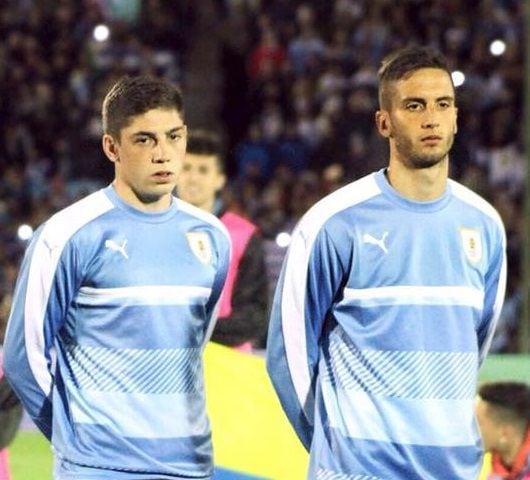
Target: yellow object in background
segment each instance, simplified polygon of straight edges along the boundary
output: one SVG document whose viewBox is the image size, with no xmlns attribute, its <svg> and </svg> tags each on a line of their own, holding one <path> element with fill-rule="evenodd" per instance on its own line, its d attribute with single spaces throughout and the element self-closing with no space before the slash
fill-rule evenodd
<svg viewBox="0 0 530 480">
<path fill-rule="evenodd" d="M 280 405 L 266 371 L 264 358 L 244 354 L 229 348 L 210 342 L 205 349 L 205 374 L 208 408 L 212 428 L 215 464 L 224 468 L 273 480 L 302 480 L 306 478 L 308 455 L 290 425 Z"/>
<path fill-rule="evenodd" d="M 484 457 L 483 464 L 481 472 L 478 480 L 487 480 L 487 477 L 491 470 L 491 455 L 488 453 L 484 455 Z"/>
</svg>

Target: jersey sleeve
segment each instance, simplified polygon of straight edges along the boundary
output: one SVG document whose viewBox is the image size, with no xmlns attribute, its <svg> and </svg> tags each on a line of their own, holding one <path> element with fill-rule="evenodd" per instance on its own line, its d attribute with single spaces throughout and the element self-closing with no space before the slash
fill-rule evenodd
<svg viewBox="0 0 530 480">
<path fill-rule="evenodd" d="M 479 357 L 479 363 L 483 362 L 489 350 L 497 322 L 500 315 L 505 295 L 507 274 L 506 243 L 506 237 L 504 229 L 499 219 L 500 225 L 493 236 L 491 259 L 485 277 L 485 290 L 483 316 L 478 331 Z"/>
<path fill-rule="evenodd" d="M 48 235 L 45 227 L 37 231 L 25 254 L 16 284 L 5 340 L 3 358 L 5 374 L 27 412 L 45 436 L 50 440 L 52 429 L 52 416 L 51 397 L 54 378 L 54 350 L 55 336 L 65 321 L 67 308 L 74 295 L 77 278 L 77 256 L 71 244 L 58 244 Z"/>
<path fill-rule="evenodd" d="M 273 301 L 267 343 L 267 369 L 284 411 L 304 446 L 309 450 L 312 438 L 314 419 L 314 397 L 318 366 L 320 337 L 328 313 L 339 292 L 344 274 L 344 267 L 336 248 L 328 232 L 322 228 L 313 238 L 311 234 L 298 227 L 293 234 L 293 238 L 284 263 Z"/>
<path fill-rule="evenodd" d="M 219 232 L 216 244 L 216 254 L 217 258 L 216 265 L 216 269 L 210 298 L 207 304 L 207 312 L 208 322 L 204 343 L 204 347 L 211 337 L 214 328 L 219 314 L 221 293 L 225 284 L 228 273 L 231 256 L 231 242 L 227 231 Z"/>
</svg>

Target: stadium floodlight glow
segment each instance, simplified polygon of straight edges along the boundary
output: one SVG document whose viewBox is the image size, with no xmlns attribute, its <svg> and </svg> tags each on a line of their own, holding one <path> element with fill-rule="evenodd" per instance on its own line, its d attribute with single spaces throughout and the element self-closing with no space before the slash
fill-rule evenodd
<svg viewBox="0 0 530 480">
<path fill-rule="evenodd" d="M 26 241 L 30 239 L 32 237 L 33 233 L 33 229 L 30 225 L 26 224 L 22 224 L 18 227 L 17 232 L 17 236 L 19 240 Z"/>
<path fill-rule="evenodd" d="M 463 72 L 457 70 L 452 72 L 451 76 L 455 87 L 458 87 L 464 84 L 465 80 L 466 80 L 465 75 Z"/>
<path fill-rule="evenodd" d="M 492 41 L 489 48 L 490 53 L 495 56 L 499 56 L 505 53 L 506 49 L 506 43 L 502 40 L 497 39 L 493 41 Z"/>
<path fill-rule="evenodd" d="M 109 38 L 110 32 L 109 28 L 105 25 L 103 24 L 99 24 L 94 28 L 93 33 L 93 38 L 98 42 L 103 42 L 107 40 Z"/>
<path fill-rule="evenodd" d="M 276 237 L 275 242 L 276 240 L 276 243 L 279 247 L 284 248 L 288 247 L 291 241 L 291 236 L 289 233 L 285 232 L 280 232 Z"/>
</svg>

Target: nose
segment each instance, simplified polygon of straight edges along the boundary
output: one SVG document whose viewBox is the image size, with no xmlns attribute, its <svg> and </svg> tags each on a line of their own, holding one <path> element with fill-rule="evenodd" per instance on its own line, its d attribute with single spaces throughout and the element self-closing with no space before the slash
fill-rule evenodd
<svg viewBox="0 0 530 480">
<path fill-rule="evenodd" d="M 427 106 L 425 109 L 424 116 L 422 120 L 422 128 L 430 129 L 435 128 L 439 126 L 439 122 L 437 118 L 437 113 L 436 108 L 431 106 Z"/>
<path fill-rule="evenodd" d="M 154 146 L 152 152 L 152 163 L 165 163 L 170 161 L 169 149 L 164 140 L 158 140 Z"/>
</svg>

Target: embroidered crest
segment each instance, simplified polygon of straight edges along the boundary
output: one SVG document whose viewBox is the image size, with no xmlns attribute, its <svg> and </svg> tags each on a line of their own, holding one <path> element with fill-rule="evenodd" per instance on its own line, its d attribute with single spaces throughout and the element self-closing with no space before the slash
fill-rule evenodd
<svg viewBox="0 0 530 480">
<path fill-rule="evenodd" d="M 460 231 L 464 252 L 468 260 L 473 263 L 476 263 L 480 261 L 482 257 L 482 243 L 481 236 L 479 230 L 471 228 L 467 228 L 463 227 Z"/>
<path fill-rule="evenodd" d="M 207 233 L 203 232 L 195 231 L 187 232 L 186 234 L 188 242 L 192 251 L 195 255 L 202 263 L 207 264 L 211 264 L 212 254 L 212 250 L 209 237 Z"/>
</svg>

